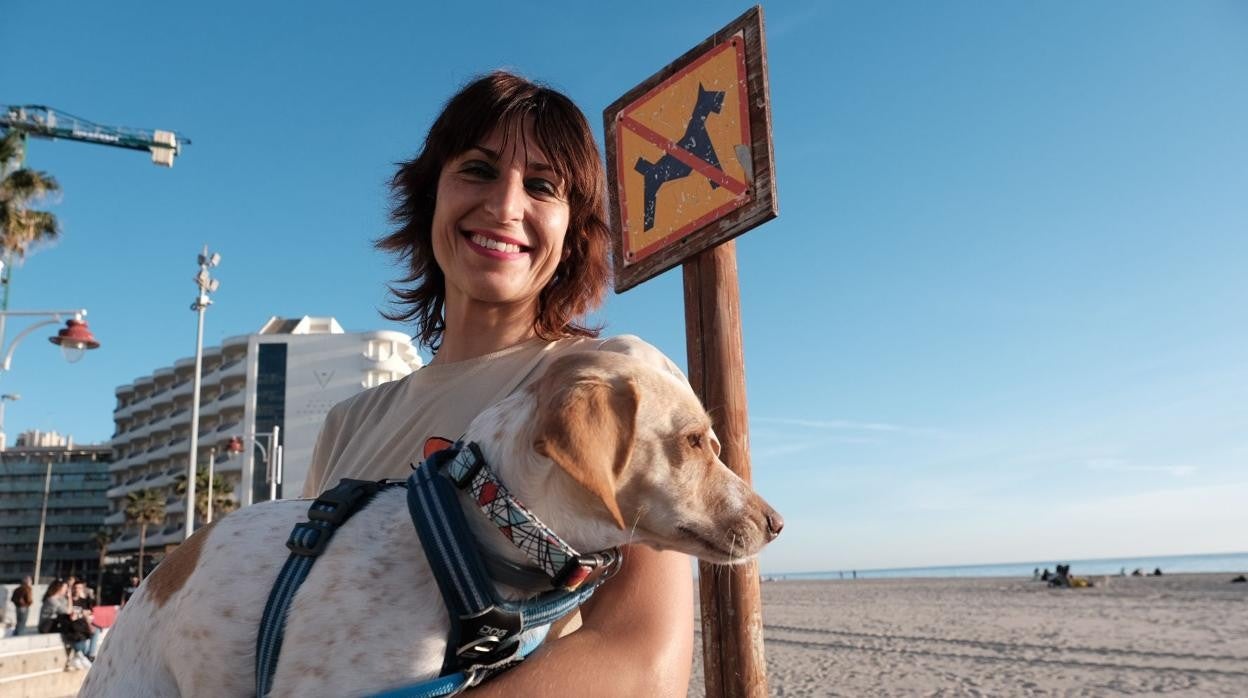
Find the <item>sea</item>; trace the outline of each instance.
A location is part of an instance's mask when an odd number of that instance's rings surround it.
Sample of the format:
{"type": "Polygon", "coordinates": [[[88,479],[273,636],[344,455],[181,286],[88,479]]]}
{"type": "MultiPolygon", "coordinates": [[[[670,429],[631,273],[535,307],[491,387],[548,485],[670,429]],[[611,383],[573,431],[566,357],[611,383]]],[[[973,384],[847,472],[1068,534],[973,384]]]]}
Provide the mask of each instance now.
{"type": "Polygon", "coordinates": [[[1116,575],[1124,572],[1129,575],[1137,569],[1148,575],[1160,568],[1163,574],[1180,573],[1248,573],[1248,552],[1235,553],[1084,559],[1061,559],[993,564],[854,570],[841,570],[763,575],[769,579],[800,580],[804,579],[901,578],[998,577],[1030,578],[1037,569],[1054,571],[1056,564],[1069,564],[1073,575],[1116,575]]]}

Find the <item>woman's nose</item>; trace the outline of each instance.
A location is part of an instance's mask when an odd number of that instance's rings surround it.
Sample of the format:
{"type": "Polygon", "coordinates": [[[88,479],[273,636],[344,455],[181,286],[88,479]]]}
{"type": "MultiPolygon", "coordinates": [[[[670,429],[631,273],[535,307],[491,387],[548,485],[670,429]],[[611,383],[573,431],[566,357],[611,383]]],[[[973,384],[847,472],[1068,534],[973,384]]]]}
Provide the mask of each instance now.
{"type": "Polygon", "coordinates": [[[523,218],[527,198],[522,173],[503,172],[489,189],[485,206],[486,211],[492,215],[500,222],[519,220],[523,218]]]}

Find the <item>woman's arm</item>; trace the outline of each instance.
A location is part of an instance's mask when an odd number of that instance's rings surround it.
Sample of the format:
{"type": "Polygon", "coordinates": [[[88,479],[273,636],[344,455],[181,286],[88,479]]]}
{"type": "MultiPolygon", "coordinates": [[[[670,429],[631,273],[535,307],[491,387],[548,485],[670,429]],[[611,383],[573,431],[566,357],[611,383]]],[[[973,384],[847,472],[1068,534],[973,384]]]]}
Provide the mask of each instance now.
{"type": "Polygon", "coordinates": [[[478,697],[566,694],[570,691],[593,696],[687,696],[692,659],[694,601],[690,557],[674,552],[661,553],[640,545],[625,547],[625,561],[618,575],[604,585],[581,609],[583,627],[567,636],[549,641],[521,665],[485,683],[469,694],[478,697]]]}

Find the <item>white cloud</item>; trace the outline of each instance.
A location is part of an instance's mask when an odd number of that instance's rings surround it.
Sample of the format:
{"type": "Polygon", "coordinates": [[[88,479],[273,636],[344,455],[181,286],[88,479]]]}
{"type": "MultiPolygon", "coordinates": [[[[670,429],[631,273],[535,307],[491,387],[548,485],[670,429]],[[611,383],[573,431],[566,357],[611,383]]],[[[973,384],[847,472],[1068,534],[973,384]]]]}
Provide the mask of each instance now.
{"type": "Polygon", "coordinates": [[[944,437],[949,433],[939,429],[924,427],[911,427],[897,424],[837,419],[812,419],[769,417],[751,417],[751,423],[770,424],[826,431],[852,431],[882,433],[917,434],[944,437]]]}
{"type": "Polygon", "coordinates": [[[1133,464],[1122,458],[1093,458],[1086,461],[1086,465],[1090,468],[1096,470],[1137,473],[1152,473],[1157,472],[1169,474],[1176,477],[1184,477],[1192,474],[1197,470],[1197,466],[1184,464],[1180,465],[1143,465],[1133,464]]]}

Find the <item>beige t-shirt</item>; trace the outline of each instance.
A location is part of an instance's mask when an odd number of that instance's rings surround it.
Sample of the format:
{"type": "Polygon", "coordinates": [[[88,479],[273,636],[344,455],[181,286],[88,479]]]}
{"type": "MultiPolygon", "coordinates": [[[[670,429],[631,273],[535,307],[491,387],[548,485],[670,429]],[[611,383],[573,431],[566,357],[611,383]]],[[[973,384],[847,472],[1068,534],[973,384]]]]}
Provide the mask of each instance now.
{"type": "Polygon", "coordinates": [[[558,357],[573,351],[615,351],[643,358],[655,366],[686,380],[680,370],[657,349],[636,337],[627,335],[605,339],[571,338],[553,341],[535,339],[490,354],[458,362],[428,365],[402,379],[367,390],[334,406],[328,413],[317,441],[302,496],[313,498],[343,478],[372,480],[407,477],[412,471],[412,465],[422,460],[426,440],[437,438],[453,441],[459,438],[479,413],[540,376],[545,366],[558,357]]]}

